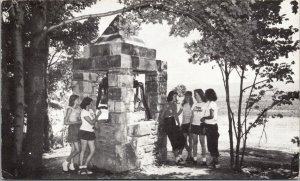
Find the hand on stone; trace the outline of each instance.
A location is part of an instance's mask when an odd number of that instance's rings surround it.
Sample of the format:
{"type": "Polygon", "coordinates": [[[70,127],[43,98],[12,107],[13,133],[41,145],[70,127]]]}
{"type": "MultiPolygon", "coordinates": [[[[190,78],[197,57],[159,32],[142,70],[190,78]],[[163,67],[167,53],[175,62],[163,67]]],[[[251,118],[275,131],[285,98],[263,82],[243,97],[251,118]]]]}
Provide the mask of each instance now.
{"type": "Polygon", "coordinates": [[[100,109],[99,111],[98,109],[96,117],[99,117],[101,114],[102,113],[100,109]]]}

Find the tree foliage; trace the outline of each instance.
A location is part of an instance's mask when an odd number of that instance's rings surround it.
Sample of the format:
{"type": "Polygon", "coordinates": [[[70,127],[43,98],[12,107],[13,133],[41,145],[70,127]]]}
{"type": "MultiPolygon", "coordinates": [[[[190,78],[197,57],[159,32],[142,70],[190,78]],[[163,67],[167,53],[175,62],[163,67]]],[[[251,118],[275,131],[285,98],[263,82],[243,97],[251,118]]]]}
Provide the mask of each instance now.
{"type": "Polygon", "coordinates": [[[172,90],[177,92],[179,97],[183,97],[185,93],[187,90],[185,85],[181,84],[178,85],[172,89],[172,90]]]}
{"type": "MultiPolygon", "coordinates": [[[[33,96],[32,87],[29,86],[36,85],[32,82],[38,80],[43,80],[47,73],[46,66],[39,66],[47,64],[47,60],[42,57],[48,57],[49,47],[53,47],[58,51],[64,51],[72,55],[76,54],[78,45],[83,45],[88,43],[97,36],[98,24],[98,18],[90,18],[85,21],[68,24],[60,27],[45,36],[40,30],[44,29],[43,24],[49,26],[60,23],[60,22],[74,17],[72,13],[81,11],[87,7],[92,5],[97,1],[6,1],[2,2],[2,21],[3,37],[7,37],[2,41],[3,53],[4,54],[2,64],[5,69],[3,73],[3,80],[17,79],[14,68],[15,61],[13,57],[14,44],[11,38],[9,28],[16,26],[9,12],[14,5],[22,5],[24,13],[24,21],[22,35],[24,54],[24,59],[25,94],[27,107],[24,108],[28,115],[27,119],[29,124],[26,136],[30,139],[25,142],[24,151],[24,156],[23,160],[27,169],[19,168],[24,171],[23,174],[31,178],[36,177],[40,172],[35,169],[40,167],[42,153],[40,149],[44,146],[39,144],[43,141],[43,137],[47,135],[44,128],[35,129],[43,125],[47,126],[46,115],[40,117],[36,117],[34,112],[27,110],[47,110],[47,104],[44,104],[44,100],[40,100],[43,104],[31,104],[32,100],[37,100],[47,94],[45,87],[47,81],[41,81],[38,86],[33,90],[40,90],[39,94],[33,96]],[[37,41],[44,41],[46,46],[42,48],[37,41]],[[36,75],[39,71],[43,75],[36,75]],[[45,135],[43,136],[32,136],[34,135],[45,135]],[[41,57],[37,59],[33,57],[41,57]],[[37,46],[40,50],[36,49],[37,46]],[[35,125],[35,127],[30,125],[35,125]]],[[[65,77],[65,81],[70,74],[69,69],[65,69],[70,66],[71,60],[66,63],[59,63],[49,69],[49,73],[50,79],[48,79],[49,90],[53,91],[57,86],[52,78],[60,79],[58,76],[65,77]],[[64,69],[65,72],[60,71],[64,69]]],[[[12,126],[9,117],[14,117],[14,106],[8,106],[6,117],[2,117],[3,121],[3,127],[8,128],[12,126]]],[[[5,95],[9,98],[14,98],[13,91],[5,88],[5,95]]],[[[5,170],[11,173],[11,161],[7,158],[5,170]]],[[[8,136],[1,138],[8,139],[2,142],[13,142],[12,137],[8,136]]],[[[7,88],[16,89],[8,81],[6,82],[7,88]]],[[[37,114],[43,113],[47,114],[47,111],[41,111],[37,114]]],[[[8,105],[14,101],[7,100],[8,105]]],[[[9,147],[10,143],[2,147],[9,147]]],[[[14,133],[5,131],[10,135],[14,133]]],[[[13,152],[6,151],[8,155],[13,152]]]]}
{"type": "MultiPolygon", "coordinates": [[[[299,92],[285,92],[274,87],[274,83],[279,82],[290,83],[294,83],[292,76],[294,73],[292,67],[294,60],[282,62],[278,61],[278,57],[288,57],[288,54],[299,49],[299,40],[293,41],[291,36],[298,32],[298,29],[293,27],[292,25],[287,28],[280,28],[277,24],[282,24],[288,20],[285,16],[279,14],[282,1],[258,1],[250,5],[252,14],[244,20],[255,22],[256,28],[247,32],[251,38],[247,39],[242,38],[238,41],[247,41],[251,42],[252,46],[248,47],[240,44],[240,52],[244,52],[244,48],[249,49],[254,53],[251,61],[244,60],[244,57],[240,56],[238,51],[223,51],[225,48],[215,43],[208,44],[206,40],[209,38],[204,34],[201,40],[186,44],[187,52],[192,55],[190,61],[194,63],[205,63],[211,61],[215,61],[219,66],[222,73],[225,89],[227,88],[226,94],[230,94],[228,80],[232,71],[236,71],[240,77],[240,89],[238,115],[233,114],[229,98],[227,101],[227,107],[231,116],[228,117],[233,121],[234,132],[237,144],[235,150],[235,165],[236,169],[240,169],[243,161],[247,137],[251,129],[259,125],[265,125],[268,120],[266,117],[267,112],[275,106],[287,104],[292,104],[293,99],[299,98],[299,92]],[[273,94],[271,105],[267,105],[259,108],[258,103],[267,93],[273,94]],[[254,72],[255,75],[250,86],[244,85],[245,75],[246,70],[248,72],[254,72]],[[249,113],[255,109],[261,109],[253,123],[247,123],[249,113]],[[242,108],[243,96],[249,96],[245,101],[245,108],[242,108]],[[211,53],[210,50],[214,50],[219,54],[211,53]],[[244,109],[244,118],[242,115],[242,109],[244,109]],[[238,144],[243,140],[243,146],[238,144]],[[240,153],[240,147],[244,149],[240,153]]],[[[279,114],[275,114],[271,117],[283,117],[279,114]]],[[[223,41],[231,42],[231,37],[227,37],[228,39],[223,41]]],[[[231,147],[232,152],[235,148],[231,147]]],[[[222,27],[222,23],[218,26],[222,27]]]]}
{"type": "MultiPolygon", "coordinates": [[[[161,1],[153,1],[151,8],[137,9],[127,16],[141,18],[136,22],[155,23],[162,23],[164,19],[171,26],[170,35],[185,37],[189,35],[191,31],[198,30],[202,38],[185,44],[187,51],[191,56],[189,62],[200,64],[211,62],[216,62],[220,68],[226,92],[229,123],[231,165],[239,170],[243,162],[243,157],[246,145],[247,135],[251,129],[259,125],[264,125],[268,119],[265,119],[267,112],[275,106],[287,104],[292,104],[292,100],[298,97],[299,92],[286,92],[275,88],[274,83],[279,82],[290,83],[294,82],[292,77],[294,60],[282,62],[277,59],[281,57],[288,57],[289,52],[294,52],[299,49],[299,40],[294,41],[291,36],[298,32],[298,29],[292,26],[286,28],[277,26],[288,21],[285,14],[281,15],[280,14],[282,0],[274,1],[257,1],[253,0],[245,1],[236,0],[214,1],[189,1],[159,0],[161,1]],[[240,91],[237,116],[232,109],[230,98],[230,79],[232,72],[236,72],[240,78],[240,91]],[[273,93],[272,104],[265,107],[259,107],[258,103],[265,95],[273,93]],[[255,109],[261,109],[256,118],[252,124],[247,122],[249,113],[255,109]],[[245,85],[246,72],[254,72],[254,78],[250,85],[245,85]],[[234,149],[233,133],[235,135],[236,145],[234,149]],[[244,96],[249,97],[243,101],[244,96]],[[246,106],[242,107],[244,101],[246,106]],[[240,144],[243,139],[243,145],[240,144]],[[244,149],[240,152],[241,147],[244,149]]],[[[297,1],[291,1],[292,8],[291,9],[293,13],[297,13],[298,5],[297,1]]],[[[142,0],[138,1],[126,0],[123,3],[130,5],[143,2],[142,0]]],[[[280,113],[271,116],[281,117],[280,113]]]]}

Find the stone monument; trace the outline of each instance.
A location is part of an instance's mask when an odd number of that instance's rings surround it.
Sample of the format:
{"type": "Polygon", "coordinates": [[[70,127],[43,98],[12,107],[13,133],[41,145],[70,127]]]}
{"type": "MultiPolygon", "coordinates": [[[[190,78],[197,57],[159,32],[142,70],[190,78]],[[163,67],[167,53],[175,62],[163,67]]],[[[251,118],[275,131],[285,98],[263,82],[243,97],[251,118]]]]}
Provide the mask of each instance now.
{"type": "Polygon", "coordinates": [[[101,36],[93,43],[84,48],[84,58],[74,59],[73,66],[73,74],[72,89],[74,94],[78,94],[82,98],[89,95],[95,101],[97,97],[99,78],[107,77],[108,81],[107,94],[107,105],[110,119],[97,121],[95,130],[96,136],[95,144],[96,146],[96,152],[91,162],[96,167],[114,172],[120,172],[139,168],[145,165],[152,164],[157,160],[156,156],[158,151],[154,146],[159,145],[159,155],[166,158],[166,136],[162,139],[158,139],[158,116],[166,100],[167,82],[167,65],[164,61],[156,60],[156,50],[147,48],[144,42],[139,38],[135,36],[126,36],[120,28],[120,18],[118,15],[111,23],[101,36]],[[146,119],[140,120],[136,118],[134,110],[134,74],[145,74],[145,96],[152,119],[146,119]]]}

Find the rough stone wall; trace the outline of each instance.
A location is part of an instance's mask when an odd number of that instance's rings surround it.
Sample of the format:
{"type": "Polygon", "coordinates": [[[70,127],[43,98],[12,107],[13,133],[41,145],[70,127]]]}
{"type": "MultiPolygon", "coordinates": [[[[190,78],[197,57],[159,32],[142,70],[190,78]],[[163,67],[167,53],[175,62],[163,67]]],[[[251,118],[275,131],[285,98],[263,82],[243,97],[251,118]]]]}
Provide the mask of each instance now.
{"type": "Polygon", "coordinates": [[[130,125],[128,125],[127,138],[129,143],[133,149],[135,153],[134,156],[136,160],[137,158],[137,165],[138,167],[142,167],[146,165],[154,164],[156,158],[155,157],[154,148],[155,150],[155,143],[157,140],[157,121],[152,120],[154,121],[147,121],[137,122],[130,125]]]}
{"type": "Polygon", "coordinates": [[[131,69],[118,69],[110,68],[108,74],[108,107],[110,119],[106,121],[98,122],[96,133],[96,153],[93,162],[97,167],[106,169],[118,172],[132,169],[137,168],[136,159],[132,159],[129,155],[135,153],[130,153],[132,149],[129,147],[127,137],[127,123],[130,118],[130,113],[134,112],[133,105],[133,98],[134,94],[133,87],[133,74],[131,69]]]}
{"type": "MultiPolygon", "coordinates": [[[[101,76],[101,72],[95,73],[96,72],[77,70],[73,70],[72,90],[74,94],[75,94],[79,95],[81,99],[84,97],[88,96],[92,98],[94,100],[96,100],[97,96],[97,92],[99,80],[100,77],[103,77],[103,76],[101,76]]],[[[106,73],[104,72],[102,72],[103,75],[106,73]]]]}
{"type": "Polygon", "coordinates": [[[150,111],[153,116],[153,119],[157,121],[157,135],[155,145],[155,150],[154,150],[157,161],[162,162],[166,161],[167,157],[167,137],[165,133],[162,129],[160,122],[163,120],[158,120],[159,115],[161,112],[163,108],[163,106],[166,102],[167,94],[167,63],[159,60],[156,61],[157,67],[157,71],[149,73],[146,74],[145,79],[146,88],[145,89],[145,94],[147,98],[147,101],[149,105],[150,111]]]}
{"type": "Polygon", "coordinates": [[[73,69],[88,70],[88,71],[95,70],[101,70],[106,71],[110,68],[130,68],[134,70],[132,71],[147,72],[152,71],[156,71],[156,59],[155,61],[156,54],[156,50],[134,45],[128,43],[122,42],[112,42],[114,43],[95,45],[85,48],[84,58],[75,59],[73,65],[73,69]],[[89,52],[88,48],[90,48],[89,52]]]}

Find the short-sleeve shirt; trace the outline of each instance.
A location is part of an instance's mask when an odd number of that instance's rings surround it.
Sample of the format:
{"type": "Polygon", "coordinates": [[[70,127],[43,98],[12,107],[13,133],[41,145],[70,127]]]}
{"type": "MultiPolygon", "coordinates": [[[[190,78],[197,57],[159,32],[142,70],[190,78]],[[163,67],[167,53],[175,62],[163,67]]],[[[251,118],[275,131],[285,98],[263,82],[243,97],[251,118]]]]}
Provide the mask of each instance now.
{"type": "Polygon", "coordinates": [[[82,109],[81,113],[81,117],[82,123],[80,129],[81,130],[92,132],[94,132],[94,128],[93,130],[94,125],[92,125],[87,121],[86,121],[84,117],[88,117],[87,116],[91,118],[92,119],[96,118],[95,117],[95,116],[92,110],[88,111],[84,109],[82,109]]]}
{"type": "Polygon", "coordinates": [[[182,106],[181,104],[181,109],[183,110],[182,115],[182,124],[186,124],[190,123],[190,119],[192,115],[192,111],[191,107],[192,108],[190,104],[188,103],[187,103],[182,106]]]}
{"type": "Polygon", "coordinates": [[[207,103],[202,102],[200,103],[196,103],[198,102],[194,103],[192,107],[193,117],[192,124],[195,125],[200,125],[201,122],[200,121],[201,118],[207,115],[207,110],[208,106],[207,103]]]}
{"type": "Polygon", "coordinates": [[[214,118],[212,119],[206,119],[205,122],[207,124],[217,124],[218,114],[218,109],[217,105],[215,101],[210,101],[212,102],[208,102],[208,111],[209,113],[211,108],[214,112],[214,118]]]}

